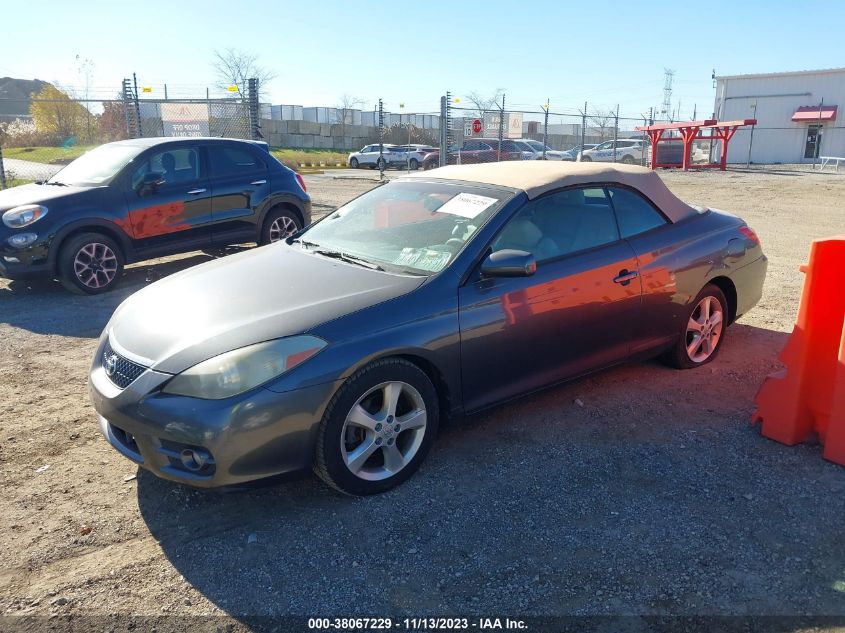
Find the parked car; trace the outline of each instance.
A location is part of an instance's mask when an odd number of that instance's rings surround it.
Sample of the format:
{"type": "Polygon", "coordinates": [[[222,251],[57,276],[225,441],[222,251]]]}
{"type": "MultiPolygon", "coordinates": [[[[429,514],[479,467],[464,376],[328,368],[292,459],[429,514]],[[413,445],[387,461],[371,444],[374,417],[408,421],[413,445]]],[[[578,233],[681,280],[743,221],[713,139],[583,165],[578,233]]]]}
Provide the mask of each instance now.
{"type": "Polygon", "coordinates": [[[583,150],[594,149],[598,144],[586,144],[582,145],[578,144],[566,150],[566,153],[570,156],[573,161],[577,161],[579,153],[583,150]]]}
{"type": "MultiPolygon", "coordinates": [[[[471,164],[523,159],[523,152],[529,152],[529,148],[522,147],[510,139],[502,139],[501,144],[501,152],[499,140],[490,138],[466,138],[461,145],[450,148],[447,158],[447,164],[471,164]]],[[[423,162],[423,169],[429,169],[439,167],[439,150],[426,155],[423,162]]]]}
{"type": "Polygon", "coordinates": [[[0,276],[15,280],[34,277],[57,277],[68,290],[93,295],[112,289],[121,277],[125,264],[171,254],[246,242],[270,243],[284,238],[310,223],[311,204],[302,176],[284,166],[270,154],[266,143],[214,138],[146,138],[104,144],[88,152],[45,181],[0,191],[0,276]]]}
{"type": "Polygon", "coordinates": [[[356,496],[382,492],[404,481],[417,469],[432,446],[442,417],[474,412],[555,383],[617,364],[659,355],[674,368],[697,368],[715,359],[724,343],[726,328],[760,300],[767,263],[756,234],[739,217],[721,211],[691,207],[674,196],[653,171],[637,166],[526,161],[445,167],[433,172],[404,176],[360,196],[294,236],[265,248],[214,260],[157,282],[121,303],[101,335],[90,372],[90,393],[103,434],[117,451],[160,477],[205,488],[313,468],[328,485],[356,496]]]}
{"type": "Polygon", "coordinates": [[[348,161],[348,166],[354,169],[365,167],[383,170],[391,166],[405,165],[405,155],[397,145],[383,144],[380,149],[380,144],[371,144],[363,148],[358,152],[353,152],[349,154],[348,161]]]}
{"type": "Polygon", "coordinates": [[[575,158],[565,151],[554,150],[548,146],[539,141],[528,139],[524,139],[524,143],[526,143],[534,154],[533,159],[543,159],[545,150],[545,160],[568,161],[573,161],[575,158]]]}
{"type": "Polygon", "coordinates": [[[399,150],[403,152],[405,166],[413,170],[419,169],[422,165],[426,155],[439,151],[439,148],[433,146],[421,144],[412,144],[399,146],[399,150]]]}
{"type": "Polygon", "coordinates": [[[591,149],[586,149],[580,152],[578,160],[584,162],[596,161],[603,162],[620,162],[626,164],[642,164],[644,155],[648,150],[649,144],[640,139],[619,139],[616,141],[610,140],[602,143],[591,149]]]}

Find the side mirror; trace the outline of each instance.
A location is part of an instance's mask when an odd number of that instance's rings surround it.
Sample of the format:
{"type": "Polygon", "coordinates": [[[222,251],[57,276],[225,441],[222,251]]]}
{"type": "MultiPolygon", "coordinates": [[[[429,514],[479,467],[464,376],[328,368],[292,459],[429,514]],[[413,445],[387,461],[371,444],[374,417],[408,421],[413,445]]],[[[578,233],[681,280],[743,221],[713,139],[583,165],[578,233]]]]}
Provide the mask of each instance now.
{"type": "Polygon", "coordinates": [[[504,249],[492,253],[484,260],[481,266],[482,275],[486,277],[525,277],[533,275],[536,271],[537,266],[534,255],[524,251],[511,249],[504,249]]]}
{"type": "Polygon", "coordinates": [[[159,186],[165,183],[165,178],[163,173],[159,172],[149,172],[144,175],[142,180],[138,187],[138,193],[143,195],[148,192],[153,191],[159,186]]]}

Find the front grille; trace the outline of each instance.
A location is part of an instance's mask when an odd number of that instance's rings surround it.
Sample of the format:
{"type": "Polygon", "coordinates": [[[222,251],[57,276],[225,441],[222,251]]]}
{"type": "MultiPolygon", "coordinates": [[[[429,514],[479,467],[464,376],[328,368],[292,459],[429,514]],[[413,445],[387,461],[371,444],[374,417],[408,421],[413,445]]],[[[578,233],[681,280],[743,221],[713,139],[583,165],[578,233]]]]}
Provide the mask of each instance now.
{"type": "Polygon", "coordinates": [[[106,374],[113,383],[122,389],[124,389],[140,376],[147,368],[125,358],[113,351],[108,342],[106,342],[101,359],[102,364],[106,374]]]}

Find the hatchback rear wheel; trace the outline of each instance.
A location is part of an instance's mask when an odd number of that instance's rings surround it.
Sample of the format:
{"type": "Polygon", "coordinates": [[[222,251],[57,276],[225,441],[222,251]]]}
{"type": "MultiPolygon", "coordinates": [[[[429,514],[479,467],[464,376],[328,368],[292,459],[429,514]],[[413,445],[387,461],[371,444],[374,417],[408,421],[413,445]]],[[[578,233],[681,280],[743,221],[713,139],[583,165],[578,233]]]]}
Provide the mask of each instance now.
{"type": "Polygon", "coordinates": [[[326,483],[347,494],[366,495],[383,492],[403,482],[416,471],[430,449],[437,431],[439,419],[438,400],[434,386],[426,374],[415,365],[403,359],[385,359],[364,367],[347,380],[331,400],[321,421],[316,448],[315,471],[326,483]]]}
{"type": "Polygon", "coordinates": [[[269,212],[263,226],[260,244],[264,245],[285,239],[302,228],[298,215],[290,209],[283,207],[278,207],[269,212]]]}
{"type": "Polygon", "coordinates": [[[84,233],[73,237],[61,247],[58,259],[58,268],[59,278],[64,287],[77,294],[99,294],[111,290],[116,284],[123,272],[124,260],[122,252],[117,243],[106,235],[95,233],[84,233]]]}

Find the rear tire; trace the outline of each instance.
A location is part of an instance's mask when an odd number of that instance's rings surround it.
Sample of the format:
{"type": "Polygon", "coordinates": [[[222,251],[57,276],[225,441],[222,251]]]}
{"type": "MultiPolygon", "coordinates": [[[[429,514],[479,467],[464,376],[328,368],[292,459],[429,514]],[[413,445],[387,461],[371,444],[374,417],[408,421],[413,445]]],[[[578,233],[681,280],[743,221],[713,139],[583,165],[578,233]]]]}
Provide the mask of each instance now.
{"type": "Polygon", "coordinates": [[[104,293],[113,289],[122,275],[125,260],[120,246],[108,236],[97,233],[84,233],[72,237],[62,246],[57,260],[59,279],[65,288],[77,294],[92,295],[104,293]]]}
{"type": "Polygon", "coordinates": [[[259,245],[264,245],[285,239],[289,236],[302,228],[302,222],[297,213],[286,207],[277,207],[270,210],[264,222],[259,242],[259,245]]]}
{"type": "Polygon", "coordinates": [[[673,348],[667,351],[661,358],[663,362],[678,369],[690,369],[704,365],[714,360],[721,349],[728,323],[729,313],[727,300],[721,289],[713,284],[707,284],[691,303],[678,333],[678,339],[673,348]]]}
{"type": "Polygon", "coordinates": [[[403,359],[391,358],[377,361],[357,371],[337,391],[327,407],[320,425],[317,438],[314,471],[327,484],[344,493],[352,495],[369,495],[384,492],[404,482],[417,470],[434,442],[439,422],[439,404],[436,391],[429,377],[415,365],[403,359]]]}

